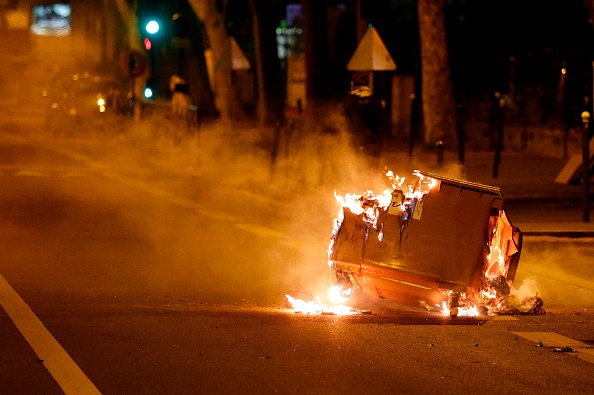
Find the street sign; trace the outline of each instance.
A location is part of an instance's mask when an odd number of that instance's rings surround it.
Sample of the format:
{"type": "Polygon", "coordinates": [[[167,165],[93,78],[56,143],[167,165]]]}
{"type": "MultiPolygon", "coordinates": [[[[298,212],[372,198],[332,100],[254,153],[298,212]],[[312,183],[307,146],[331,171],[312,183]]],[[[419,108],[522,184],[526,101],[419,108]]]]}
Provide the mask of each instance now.
{"type": "Polygon", "coordinates": [[[231,39],[231,50],[232,66],[232,70],[236,71],[243,70],[248,70],[251,68],[248,60],[236,41],[232,36],[231,39]]]}
{"type": "Polygon", "coordinates": [[[347,65],[347,70],[352,71],[387,71],[396,69],[396,65],[389,53],[385,45],[374,27],[369,27],[367,31],[361,40],[355,52],[347,65]]]}
{"type": "Polygon", "coordinates": [[[121,56],[121,66],[123,73],[130,77],[134,78],[139,77],[146,71],[147,64],[145,56],[141,53],[133,50],[125,53],[121,56]]]}

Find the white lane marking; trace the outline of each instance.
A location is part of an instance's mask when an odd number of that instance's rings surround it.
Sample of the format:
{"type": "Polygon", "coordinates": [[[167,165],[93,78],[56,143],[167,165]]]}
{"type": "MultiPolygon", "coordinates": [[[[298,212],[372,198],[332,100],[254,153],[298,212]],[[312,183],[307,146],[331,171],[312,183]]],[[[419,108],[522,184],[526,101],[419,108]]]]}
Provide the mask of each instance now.
{"type": "Polygon", "coordinates": [[[577,357],[591,363],[594,363],[594,346],[567,337],[554,332],[513,332],[514,334],[535,342],[536,343],[542,342],[542,347],[553,348],[561,348],[569,347],[575,350],[577,357]]]}
{"type": "Polygon", "coordinates": [[[98,390],[35,315],[29,307],[0,274],[0,303],[6,312],[37,355],[54,379],[66,394],[101,394],[98,390]]]}
{"type": "Polygon", "coordinates": [[[71,177],[87,177],[90,175],[90,171],[74,167],[58,166],[39,166],[29,165],[27,166],[0,166],[0,176],[5,177],[60,177],[64,178],[71,177]]]}

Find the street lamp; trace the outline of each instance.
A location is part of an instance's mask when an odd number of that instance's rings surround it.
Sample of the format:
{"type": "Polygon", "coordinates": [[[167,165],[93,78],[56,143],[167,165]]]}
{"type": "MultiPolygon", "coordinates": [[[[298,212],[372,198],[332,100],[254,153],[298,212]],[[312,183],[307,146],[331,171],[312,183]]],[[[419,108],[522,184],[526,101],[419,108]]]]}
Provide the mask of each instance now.
{"type": "Polygon", "coordinates": [[[589,135],[589,127],[590,112],[584,111],[581,115],[583,124],[582,137],[582,188],[583,186],[582,195],[583,217],[583,223],[590,223],[590,205],[589,201],[590,185],[590,168],[589,135]]]}

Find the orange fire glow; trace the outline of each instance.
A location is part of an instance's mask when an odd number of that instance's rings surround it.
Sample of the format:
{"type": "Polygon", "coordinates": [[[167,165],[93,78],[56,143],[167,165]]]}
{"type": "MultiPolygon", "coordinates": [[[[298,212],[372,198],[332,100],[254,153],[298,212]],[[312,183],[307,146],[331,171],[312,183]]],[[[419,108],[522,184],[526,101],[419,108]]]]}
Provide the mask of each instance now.
{"type": "MultiPolygon", "coordinates": [[[[488,315],[493,315],[498,313],[502,308],[505,295],[501,295],[497,288],[491,284],[499,279],[502,279],[509,284],[506,285],[511,286],[511,283],[506,280],[509,268],[509,256],[518,251],[517,248],[511,240],[513,230],[503,210],[501,210],[496,218],[492,217],[491,228],[491,238],[489,242],[489,252],[485,258],[485,265],[483,274],[485,281],[483,288],[479,293],[470,297],[464,294],[460,296],[461,306],[457,308],[457,315],[462,316],[476,316],[480,315],[477,305],[484,306],[488,315]]],[[[447,305],[447,301],[442,303],[442,313],[445,315],[453,315],[447,305]]]]}
{"type": "Polygon", "coordinates": [[[312,302],[294,298],[289,295],[285,295],[287,299],[296,313],[310,314],[315,315],[325,314],[336,315],[355,315],[360,313],[351,307],[342,304],[336,305],[322,304],[318,296],[312,302]]]}
{"type": "MultiPolygon", "coordinates": [[[[360,194],[350,193],[340,196],[335,191],[334,195],[341,207],[334,221],[332,237],[327,250],[329,268],[333,268],[332,254],[334,249],[335,237],[343,222],[345,208],[355,215],[360,216],[362,220],[367,226],[376,228],[380,242],[383,235],[381,229],[377,229],[380,215],[390,209],[397,207],[402,210],[403,214],[415,206],[415,202],[422,201],[429,192],[440,184],[440,180],[426,176],[417,171],[413,172],[415,177],[413,183],[407,183],[406,179],[388,170],[384,172],[392,186],[379,194],[367,190],[360,194]],[[395,205],[393,201],[397,195],[394,193],[400,194],[399,204],[395,205]]],[[[490,239],[488,243],[489,251],[485,258],[485,264],[483,272],[483,288],[470,295],[463,294],[456,294],[456,306],[449,306],[446,300],[436,307],[445,315],[470,316],[478,316],[482,314],[495,314],[500,307],[503,297],[497,294],[501,284],[505,284],[509,267],[509,257],[518,250],[511,240],[513,230],[502,209],[497,216],[492,216],[490,226],[490,239]]],[[[349,297],[342,297],[339,289],[335,286],[328,290],[328,296],[331,304],[322,304],[317,296],[314,301],[304,301],[287,295],[287,299],[296,312],[307,314],[328,314],[347,315],[358,314],[357,310],[341,304],[349,297]]]]}
{"type": "MultiPolygon", "coordinates": [[[[334,196],[341,206],[333,226],[333,235],[337,232],[341,225],[344,218],[344,208],[350,210],[353,214],[362,216],[362,220],[370,226],[376,227],[378,217],[389,208],[393,198],[393,191],[402,190],[406,199],[400,207],[403,212],[407,210],[409,202],[414,199],[422,199],[434,187],[438,184],[438,180],[424,176],[415,170],[414,174],[417,178],[416,183],[403,187],[406,179],[395,174],[388,169],[385,173],[392,187],[377,195],[369,189],[361,194],[348,193],[343,196],[339,195],[335,192],[334,196]]],[[[357,310],[341,304],[346,300],[336,285],[328,289],[328,295],[331,305],[322,303],[317,296],[313,301],[302,300],[286,295],[287,299],[295,311],[306,314],[325,314],[348,315],[359,314],[357,310]]],[[[335,239],[333,236],[328,247],[328,265],[332,267],[331,257],[334,246],[335,239]]]]}

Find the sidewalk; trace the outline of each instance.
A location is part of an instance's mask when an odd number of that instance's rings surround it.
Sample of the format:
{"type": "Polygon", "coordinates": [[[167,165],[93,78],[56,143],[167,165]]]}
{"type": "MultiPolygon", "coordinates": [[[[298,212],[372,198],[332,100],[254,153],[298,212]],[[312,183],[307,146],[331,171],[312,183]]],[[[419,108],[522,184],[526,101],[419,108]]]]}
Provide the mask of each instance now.
{"type": "Polygon", "coordinates": [[[504,198],[504,205],[513,224],[519,227],[525,236],[532,235],[562,237],[594,237],[593,189],[591,185],[590,193],[590,223],[583,222],[582,185],[555,184],[555,179],[566,163],[566,159],[549,157],[527,152],[502,152],[497,178],[493,178],[494,152],[465,152],[465,168],[468,181],[499,187],[504,198]]]}

